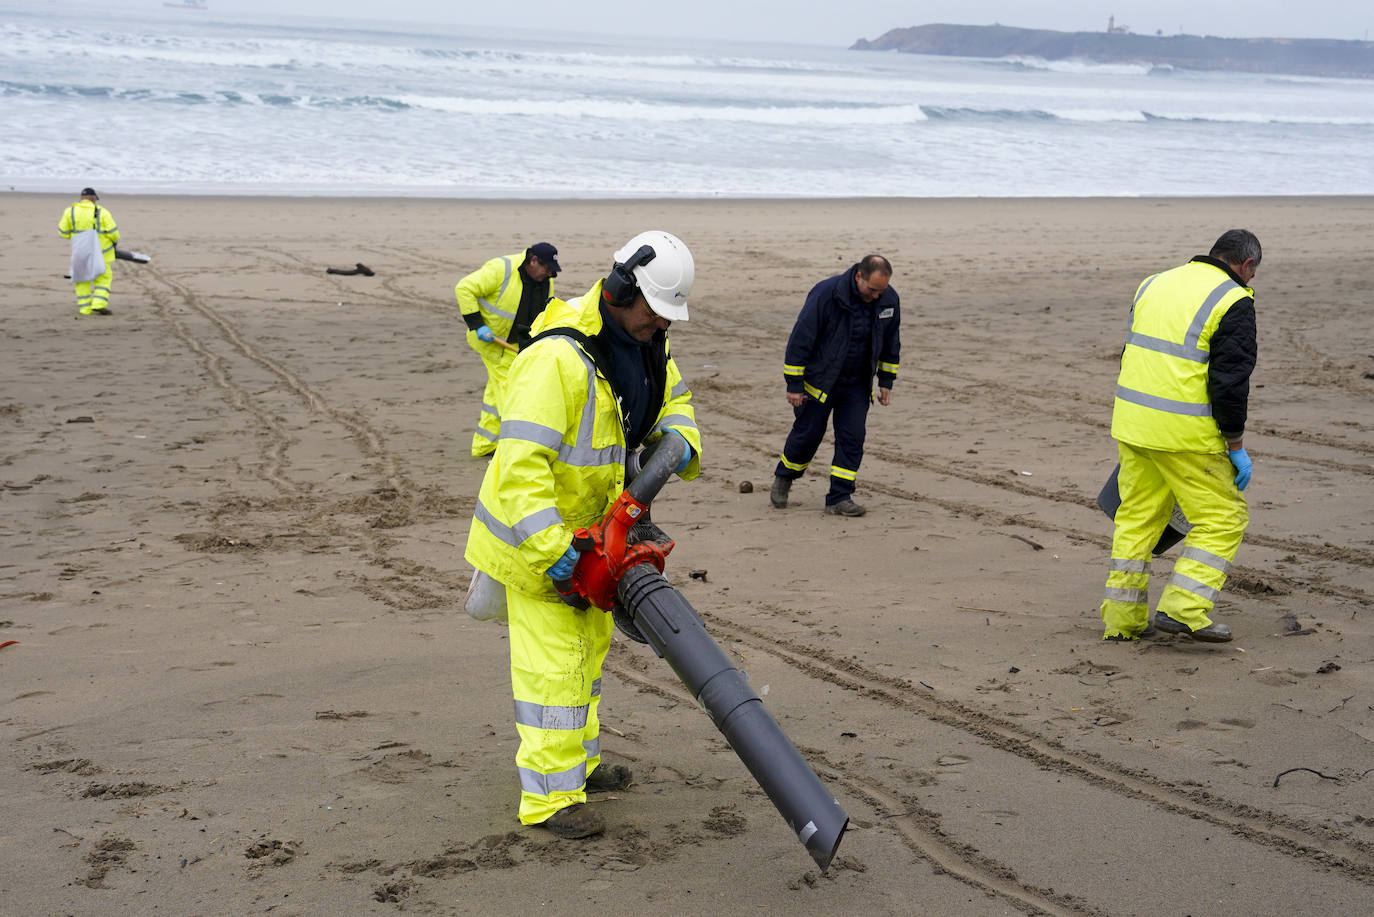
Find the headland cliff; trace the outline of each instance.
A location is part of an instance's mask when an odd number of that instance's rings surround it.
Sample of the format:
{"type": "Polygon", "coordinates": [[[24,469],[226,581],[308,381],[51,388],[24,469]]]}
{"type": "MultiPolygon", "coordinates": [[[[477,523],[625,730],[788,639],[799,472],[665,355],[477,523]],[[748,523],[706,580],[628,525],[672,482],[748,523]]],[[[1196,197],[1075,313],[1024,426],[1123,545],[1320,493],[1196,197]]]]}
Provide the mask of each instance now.
{"type": "Polygon", "coordinates": [[[1032,57],[1050,60],[1072,59],[1100,63],[1138,63],[1194,70],[1218,70],[1349,78],[1374,78],[1374,42],[1353,40],[1261,38],[1227,38],[1181,34],[1168,36],[1135,34],[1117,29],[1106,32],[1066,32],[1009,27],[932,24],[890,30],[875,40],[858,39],[850,50],[894,50],[911,53],[989,58],[1032,57]]]}

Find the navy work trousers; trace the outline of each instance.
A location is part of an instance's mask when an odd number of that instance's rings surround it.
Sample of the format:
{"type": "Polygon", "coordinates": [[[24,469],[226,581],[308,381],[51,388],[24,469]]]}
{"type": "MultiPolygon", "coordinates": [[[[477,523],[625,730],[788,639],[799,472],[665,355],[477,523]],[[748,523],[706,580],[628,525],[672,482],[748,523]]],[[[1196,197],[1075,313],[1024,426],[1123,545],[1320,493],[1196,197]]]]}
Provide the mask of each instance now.
{"type": "Polygon", "coordinates": [[[847,384],[841,381],[823,404],[808,396],[800,407],[794,408],[795,419],[774,474],[791,479],[801,477],[820,446],[832,413],[835,445],[830,474],[830,488],[826,498],[826,506],[834,505],[850,498],[855,490],[857,474],[862,460],[867,416],[871,402],[871,390],[865,382],[847,384]]]}

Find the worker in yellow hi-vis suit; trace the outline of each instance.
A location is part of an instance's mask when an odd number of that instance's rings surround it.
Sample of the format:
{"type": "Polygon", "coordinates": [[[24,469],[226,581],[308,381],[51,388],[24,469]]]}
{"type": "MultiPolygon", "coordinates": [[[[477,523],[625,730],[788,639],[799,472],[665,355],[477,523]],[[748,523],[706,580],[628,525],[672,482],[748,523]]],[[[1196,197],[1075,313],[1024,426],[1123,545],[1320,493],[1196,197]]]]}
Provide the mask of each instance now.
{"type": "Polygon", "coordinates": [[[1255,306],[1251,284],[1263,254],[1258,239],[1247,230],[1235,229],[1222,234],[1207,256],[1198,256],[1182,266],[1145,278],[1136,293],[1115,396],[1111,433],[1118,442],[1120,505],[1116,512],[1109,573],[1101,609],[1105,640],[1129,640],[1163,631],[1209,642],[1230,641],[1231,628],[1209,617],[1249,523],[1243,491],[1251,480],[1252,464],[1243,444],[1250,380],[1257,358],[1255,306]],[[1176,501],[1192,525],[1151,623],[1148,614],[1148,588],[1153,548],[1167,524],[1176,501]]]}
{"type": "Polygon", "coordinates": [[[511,364],[497,447],[481,486],[465,552],[469,564],[505,585],[518,748],[516,760],[521,786],[520,821],[543,825],[560,838],[580,838],[603,832],[605,819],[585,803],[587,794],[625,788],[632,777],[624,765],[605,765],[601,758],[598,715],[602,664],[610,645],[612,616],[599,608],[578,609],[564,603],[553,583],[570,578],[580,553],[570,545],[575,530],[598,523],[624,489],[628,451],[666,436],[682,437],[690,448],[676,472],[688,481],[699,475],[701,445],[690,393],[670,355],[666,331],[671,321],[687,320],[687,297],[694,279],[694,262],[683,241],[663,231],[640,233],[619,250],[611,274],[572,302],[552,301],[535,329],[535,337],[511,364]]]}
{"type": "Polygon", "coordinates": [[[507,375],[515,354],[530,338],[530,329],[554,294],[553,278],[560,270],[556,248],[548,242],[539,242],[520,253],[490,259],[476,271],[465,276],[455,285],[455,294],[464,320],[468,328],[467,342],[485,363],[487,379],[479,421],[471,446],[472,456],[489,455],[494,451],[501,421],[501,403],[507,375]]]}
{"type": "Polygon", "coordinates": [[[111,315],[108,307],[113,273],[112,263],[115,258],[115,249],[120,236],[115,219],[109,210],[98,205],[99,197],[93,188],[87,187],[81,190],[81,199],[64,210],[59,222],[59,233],[65,239],[71,239],[80,232],[93,229],[97,232],[104,261],[104,271],[90,279],[73,278],[79,315],[111,315]]]}

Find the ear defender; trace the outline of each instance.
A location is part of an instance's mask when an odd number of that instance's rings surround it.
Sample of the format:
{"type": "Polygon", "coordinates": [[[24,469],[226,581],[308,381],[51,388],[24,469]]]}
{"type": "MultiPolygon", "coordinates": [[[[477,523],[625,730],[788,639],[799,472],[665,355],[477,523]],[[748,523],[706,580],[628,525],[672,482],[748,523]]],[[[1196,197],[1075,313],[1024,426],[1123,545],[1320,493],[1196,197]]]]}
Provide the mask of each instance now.
{"type": "Polygon", "coordinates": [[[639,288],[633,274],[634,268],[647,264],[655,258],[656,254],[652,246],[646,244],[641,246],[632,256],[622,263],[616,263],[603,282],[602,293],[604,302],[608,305],[623,309],[632,305],[639,288]]]}

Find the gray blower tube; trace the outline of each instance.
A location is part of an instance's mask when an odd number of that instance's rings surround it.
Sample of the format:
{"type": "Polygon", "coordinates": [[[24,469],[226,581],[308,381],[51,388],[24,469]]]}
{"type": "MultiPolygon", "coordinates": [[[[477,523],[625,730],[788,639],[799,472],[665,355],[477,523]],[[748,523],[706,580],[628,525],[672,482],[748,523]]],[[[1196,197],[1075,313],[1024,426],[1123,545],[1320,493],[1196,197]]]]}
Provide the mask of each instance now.
{"type": "Polygon", "coordinates": [[[657,654],[666,660],[724,736],[820,868],[828,869],[849,821],[846,813],[812,770],[748,684],[745,674],[735,667],[705,629],[703,621],[685,598],[648,564],[637,564],[623,575],[618,585],[618,600],[657,654]]]}

